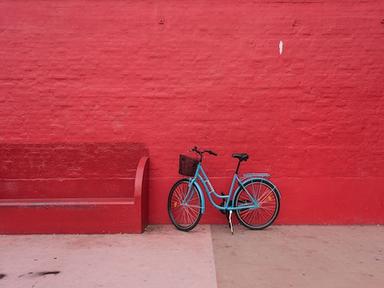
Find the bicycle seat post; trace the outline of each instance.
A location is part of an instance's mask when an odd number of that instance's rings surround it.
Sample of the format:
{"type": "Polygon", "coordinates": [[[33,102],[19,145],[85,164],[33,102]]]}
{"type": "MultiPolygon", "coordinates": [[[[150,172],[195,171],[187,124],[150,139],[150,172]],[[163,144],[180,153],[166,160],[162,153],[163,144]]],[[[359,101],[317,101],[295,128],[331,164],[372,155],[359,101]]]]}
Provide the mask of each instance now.
{"type": "Polygon", "coordinates": [[[238,173],[240,167],[241,161],[239,158],[238,162],[235,174],[239,174],[238,173]]]}

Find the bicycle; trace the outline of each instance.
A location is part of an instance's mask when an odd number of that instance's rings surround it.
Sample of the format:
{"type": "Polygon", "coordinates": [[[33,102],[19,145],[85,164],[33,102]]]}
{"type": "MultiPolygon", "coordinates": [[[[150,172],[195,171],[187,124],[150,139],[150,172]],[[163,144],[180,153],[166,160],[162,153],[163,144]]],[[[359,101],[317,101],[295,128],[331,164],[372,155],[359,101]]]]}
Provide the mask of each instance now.
{"type": "Polygon", "coordinates": [[[280,208],[280,202],[281,196],[279,191],[275,185],[268,179],[270,175],[266,173],[247,173],[239,177],[240,163],[249,159],[248,153],[236,153],[232,154],[233,158],[238,159],[237,167],[233,176],[231,185],[228,194],[217,194],[202,166],[203,155],[207,153],[214,156],[218,156],[218,154],[210,150],[200,150],[195,146],[191,151],[198,155],[198,159],[193,158],[183,155],[179,155],[179,174],[190,177],[178,180],[171,188],[168,199],[168,213],[171,221],[176,228],[182,231],[190,231],[198,224],[202,215],[205,211],[205,199],[203,190],[208,197],[209,202],[227,216],[228,223],[233,235],[234,232],[232,218],[233,211],[235,211],[237,218],[242,225],[253,230],[261,230],[266,228],[271,225],[277,218],[280,208]],[[223,201],[218,205],[213,199],[212,194],[218,199],[223,201]]]}

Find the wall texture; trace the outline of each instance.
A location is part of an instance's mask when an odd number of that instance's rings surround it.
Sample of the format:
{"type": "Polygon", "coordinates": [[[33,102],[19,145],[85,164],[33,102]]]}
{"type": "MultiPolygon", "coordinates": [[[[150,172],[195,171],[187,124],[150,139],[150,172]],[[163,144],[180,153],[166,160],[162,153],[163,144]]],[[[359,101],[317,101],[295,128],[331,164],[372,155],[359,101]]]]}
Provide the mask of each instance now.
{"type": "MultiPolygon", "coordinates": [[[[36,144],[67,143],[73,145],[100,143],[143,143],[148,149],[151,157],[150,184],[150,222],[167,223],[166,202],[169,189],[177,177],[178,154],[195,145],[211,148],[219,153],[221,157],[205,159],[206,169],[220,191],[224,191],[235,165],[230,156],[231,152],[248,152],[251,156],[241,171],[258,171],[271,173],[283,196],[279,223],[384,223],[384,98],[384,0],[355,1],[316,0],[312,1],[250,1],[164,0],[152,1],[22,1],[0,0],[0,144],[36,144]],[[285,45],[281,56],[278,50],[279,40],[285,45]]],[[[221,214],[210,208],[202,222],[218,223],[224,220],[221,214]]]]}

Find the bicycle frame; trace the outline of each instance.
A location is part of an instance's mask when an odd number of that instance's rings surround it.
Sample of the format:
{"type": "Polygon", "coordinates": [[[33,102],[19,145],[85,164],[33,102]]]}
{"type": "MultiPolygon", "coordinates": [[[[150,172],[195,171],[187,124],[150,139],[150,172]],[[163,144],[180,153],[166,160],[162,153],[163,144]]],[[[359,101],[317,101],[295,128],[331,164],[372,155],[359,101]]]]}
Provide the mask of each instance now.
{"type": "Polygon", "coordinates": [[[204,195],[201,190],[202,190],[199,184],[199,182],[202,184],[206,194],[207,194],[209,201],[214,207],[220,210],[225,210],[229,211],[234,210],[255,209],[260,207],[258,201],[252,197],[250,193],[246,189],[241,179],[239,178],[237,173],[234,174],[231,185],[229,191],[227,195],[221,195],[216,192],[202,166],[199,162],[194,176],[195,177],[190,178],[188,190],[187,194],[185,198],[182,202],[184,205],[190,201],[193,195],[192,188],[195,184],[197,186],[198,192],[202,198],[202,214],[205,210],[205,204],[204,195]],[[253,202],[252,204],[240,205],[234,208],[234,201],[232,201],[235,195],[233,195],[235,186],[237,182],[240,188],[241,186],[253,202]],[[217,198],[226,200],[223,206],[216,204],[212,198],[212,194],[217,198]]]}

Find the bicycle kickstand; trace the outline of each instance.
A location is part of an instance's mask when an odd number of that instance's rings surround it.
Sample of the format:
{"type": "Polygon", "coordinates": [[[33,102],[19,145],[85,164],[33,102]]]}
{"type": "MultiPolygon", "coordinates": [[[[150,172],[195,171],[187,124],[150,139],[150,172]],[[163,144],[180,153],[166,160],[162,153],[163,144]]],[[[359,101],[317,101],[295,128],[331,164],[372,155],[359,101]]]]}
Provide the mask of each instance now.
{"type": "Polygon", "coordinates": [[[229,211],[228,221],[232,235],[234,234],[234,229],[232,221],[232,210],[229,211]]]}

